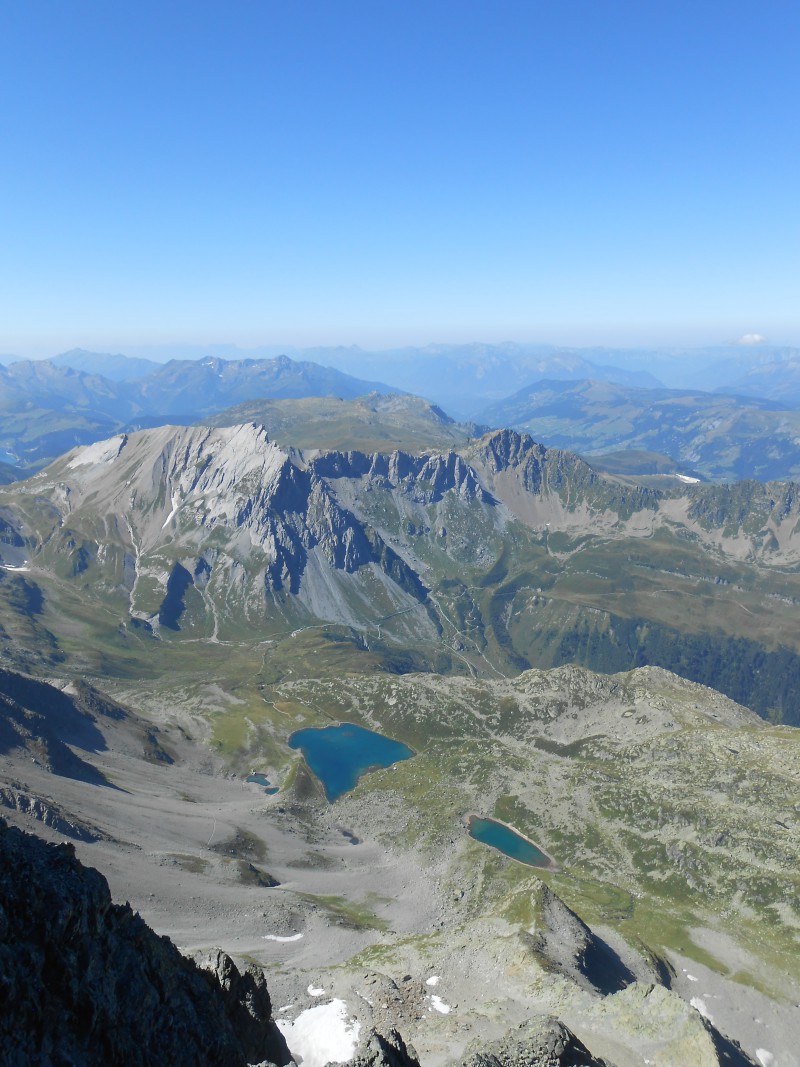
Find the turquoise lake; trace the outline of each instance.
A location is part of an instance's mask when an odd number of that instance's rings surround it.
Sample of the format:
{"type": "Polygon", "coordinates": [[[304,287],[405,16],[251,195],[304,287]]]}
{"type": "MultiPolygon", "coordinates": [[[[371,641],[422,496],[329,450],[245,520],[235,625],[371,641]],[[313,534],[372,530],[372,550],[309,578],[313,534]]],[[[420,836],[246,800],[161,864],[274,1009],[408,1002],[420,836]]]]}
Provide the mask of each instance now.
{"type": "Polygon", "coordinates": [[[263,773],[254,772],[246,778],[246,782],[264,786],[264,790],[267,795],[275,795],[278,791],[277,787],[271,787],[268,778],[263,773]]]}
{"type": "Polygon", "coordinates": [[[322,783],[327,799],[331,802],[354,788],[362,775],[372,770],[385,768],[413,756],[414,752],[408,746],[370,730],[348,723],[320,728],[309,728],[297,731],[288,738],[290,748],[301,750],[309,768],[322,783]]]}
{"type": "Polygon", "coordinates": [[[542,868],[551,866],[551,859],[528,840],[509,827],[495,820],[470,816],[468,822],[468,832],[475,840],[494,848],[510,858],[530,866],[542,868]]]}

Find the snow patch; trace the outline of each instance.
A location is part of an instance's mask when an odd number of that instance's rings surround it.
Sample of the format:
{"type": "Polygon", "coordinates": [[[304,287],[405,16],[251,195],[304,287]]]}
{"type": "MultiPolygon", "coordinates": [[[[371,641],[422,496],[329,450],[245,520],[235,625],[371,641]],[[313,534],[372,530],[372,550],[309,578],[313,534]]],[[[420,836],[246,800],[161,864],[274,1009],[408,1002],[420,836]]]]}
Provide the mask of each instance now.
{"type": "Polygon", "coordinates": [[[316,987],[311,983],[307,988],[308,994],[313,997],[318,997],[324,995],[325,989],[321,987],[316,987]]]}
{"type": "Polygon", "coordinates": [[[700,980],[696,977],[692,975],[687,972],[686,974],[687,980],[691,981],[692,982],[696,982],[700,980]]]}
{"type": "Polygon", "coordinates": [[[304,1067],[325,1067],[329,1062],[346,1063],[351,1060],[357,1047],[361,1026],[358,1020],[348,1018],[347,1004],[342,1000],[334,999],[330,1003],[313,1007],[304,1011],[293,1021],[282,1019],[276,1021],[277,1026],[285,1038],[293,1057],[301,1062],[304,1067]]]}
{"type": "Polygon", "coordinates": [[[167,517],[162,525],[162,530],[166,527],[175,514],[178,509],[179,503],[179,494],[173,493],[171,497],[171,510],[167,517]]]}
{"type": "Polygon", "coordinates": [[[762,1067],[771,1067],[775,1062],[774,1055],[766,1049],[758,1048],[755,1053],[757,1059],[762,1067]]]}
{"type": "Polygon", "coordinates": [[[706,1004],[700,997],[691,997],[690,1004],[701,1015],[710,1022],[714,1022],[708,1011],[706,1004]]]}
{"type": "Polygon", "coordinates": [[[442,1014],[449,1014],[451,1010],[451,1006],[445,1003],[439,996],[435,994],[431,996],[432,1007],[438,1012],[442,1014]]]}
{"type": "Polygon", "coordinates": [[[3,569],[7,571],[18,572],[29,572],[30,568],[26,565],[20,565],[16,566],[14,565],[0,564],[0,569],[3,569]]]}
{"type": "Polygon", "coordinates": [[[287,942],[294,942],[299,940],[303,937],[303,933],[301,932],[291,935],[285,936],[270,934],[266,935],[262,935],[262,939],[267,940],[286,943],[287,942]]]}
{"type": "Polygon", "coordinates": [[[702,479],[681,474],[676,474],[675,477],[682,482],[690,484],[699,484],[702,479]]]}
{"type": "Polygon", "coordinates": [[[440,980],[439,976],[434,975],[430,977],[426,980],[426,985],[431,986],[436,986],[440,980]]]}

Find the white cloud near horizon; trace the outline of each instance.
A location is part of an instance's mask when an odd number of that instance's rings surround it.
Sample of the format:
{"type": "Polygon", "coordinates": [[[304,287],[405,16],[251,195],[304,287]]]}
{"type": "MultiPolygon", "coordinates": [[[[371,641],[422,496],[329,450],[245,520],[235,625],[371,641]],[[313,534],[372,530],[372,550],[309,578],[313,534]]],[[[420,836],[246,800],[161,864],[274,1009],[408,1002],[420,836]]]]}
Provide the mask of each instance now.
{"type": "Polygon", "coordinates": [[[762,344],[766,342],[766,338],[758,333],[748,333],[741,336],[736,343],[743,346],[756,345],[762,344]]]}

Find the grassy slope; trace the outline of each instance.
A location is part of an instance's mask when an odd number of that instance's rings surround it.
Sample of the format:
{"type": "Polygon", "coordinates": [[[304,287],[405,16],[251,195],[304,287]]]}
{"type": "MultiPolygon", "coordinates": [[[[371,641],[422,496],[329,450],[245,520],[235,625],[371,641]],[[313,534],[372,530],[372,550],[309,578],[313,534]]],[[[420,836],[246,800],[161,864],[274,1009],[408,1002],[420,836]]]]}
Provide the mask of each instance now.
{"type": "Polygon", "coordinates": [[[426,449],[447,449],[461,446],[470,438],[470,427],[452,421],[418,398],[384,398],[374,395],[350,401],[332,397],[276,400],[262,399],[241,404],[205,421],[211,426],[228,426],[246,422],[257,422],[266,426],[271,438],[283,446],[304,449],[359,450],[365,452],[402,450],[416,452],[426,449]]]}

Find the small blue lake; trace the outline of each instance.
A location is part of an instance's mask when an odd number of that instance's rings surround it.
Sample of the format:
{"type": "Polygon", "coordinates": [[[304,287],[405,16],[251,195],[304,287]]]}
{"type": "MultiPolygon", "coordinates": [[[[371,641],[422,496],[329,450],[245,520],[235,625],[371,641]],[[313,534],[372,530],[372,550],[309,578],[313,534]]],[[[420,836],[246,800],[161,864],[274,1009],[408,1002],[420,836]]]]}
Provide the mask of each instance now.
{"type": "Polygon", "coordinates": [[[266,788],[263,789],[267,795],[275,795],[279,790],[275,787],[271,787],[267,776],[258,772],[254,772],[246,778],[247,782],[259,785],[266,788]]]}
{"type": "Polygon", "coordinates": [[[332,802],[355,787],[360,777],[371,770],[382,769],[413,756],[414,752],[404,744],[367,729],[348,723],[322,728],[309,728],[297,731],[289,737],[288,743],[291,748],[301,750],[309,768],[322,783],[327,799],[332,802]]]}
{"type": "Polygon", "coordinates": [[[552,860],[534,844],[511,828],[495,820],[471,815],[468,820],[468,832],[474,839],[495,849],[512,859],[533,867],[546,868],[552,865],[552,860]]]}

